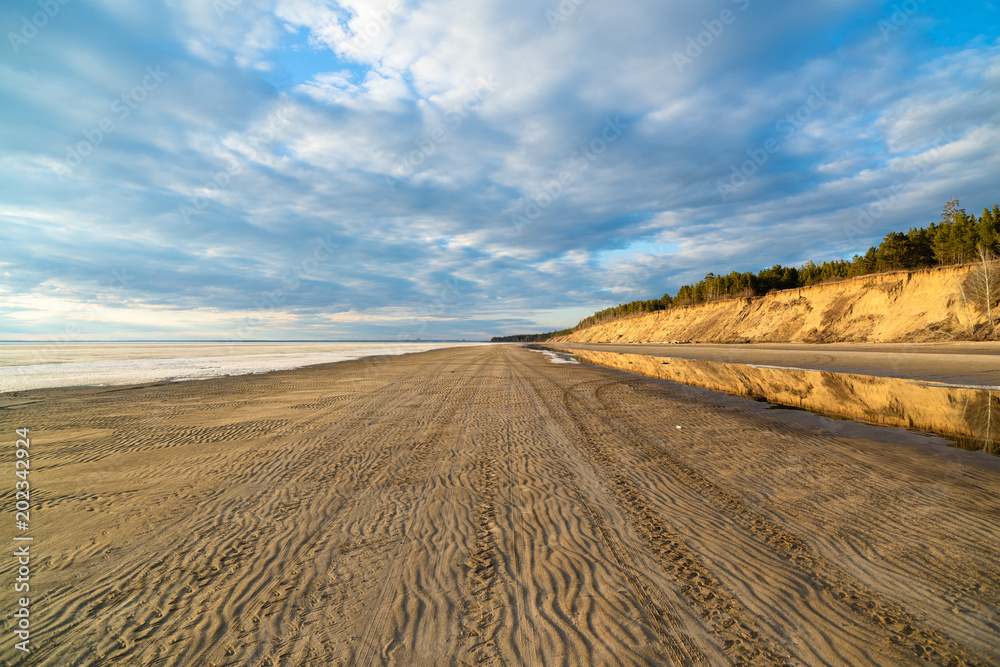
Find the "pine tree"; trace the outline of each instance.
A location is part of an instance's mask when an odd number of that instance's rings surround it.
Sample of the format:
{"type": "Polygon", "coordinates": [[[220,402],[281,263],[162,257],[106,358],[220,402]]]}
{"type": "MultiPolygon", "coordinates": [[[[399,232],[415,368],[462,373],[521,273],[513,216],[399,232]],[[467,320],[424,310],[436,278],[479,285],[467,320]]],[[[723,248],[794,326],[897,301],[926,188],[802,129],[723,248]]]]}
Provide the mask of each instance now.
{"type": "Polygon", "coordinates": [[[940,264],[950,264],[955,262],[956,252],[954,241],[953,225],[949,223],[943,223],[938,226],[938,230],[933,241],[933,250],[936,261],[940,264]]]}
{"type": "Polygon", "coordinates": [[[877,253],[877,262],[878,270],[892,270],[911,267],[912,258],[910,244],[907,235],[899,232],[889,232],[879,247],[877,253]]]}
{"type": "Polygon", "coordinates": [[[988,208],[984,208],[983,213],[977,226],[977,230],[980,244],[987,250],[994,253],[1000,250],[1000,220],[995,219],[992,213],[988,208]]]}
{"type": "Polygon", "coordinates": [[[946,204],[943,209],[942,217],[942,221],[949,224],[954,224],[955,220],[955,215],[959,207],[959,200],[952,197],[946,204]]]}
{"type": "Polygon", "coordinates": [[[934,233],[932,228],[915,228],[908,231],[906,235],[907,237],[911,256],[907,268],[927,267],[934,265],[933,239],[934,233]]]}
{"type": "Polygon", "coordinates": [[[958,262],[964,262],[971,261],[976,254],[976,247],[979,240],[975,217],[967,215],[963,209],[958,209],[955,214],[954,232],[953,236],[955,240],[958,262]]]}

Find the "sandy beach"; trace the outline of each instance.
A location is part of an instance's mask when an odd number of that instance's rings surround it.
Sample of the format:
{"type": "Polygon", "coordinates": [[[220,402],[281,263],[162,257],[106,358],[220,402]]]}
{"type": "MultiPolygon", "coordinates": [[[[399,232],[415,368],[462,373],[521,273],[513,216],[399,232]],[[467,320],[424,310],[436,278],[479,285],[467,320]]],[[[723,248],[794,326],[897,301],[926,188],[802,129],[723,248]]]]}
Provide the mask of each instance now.
{"type": "MultiPolygon", "coordinates": [[[[514,344],[438,350],[241,376],[137,386],[38,389],[0,395],[0,426],[11,449],[19,427],[31,433],[31,655],[27,664],[13,647],[13,618],[3,614],[0,653],[3,665],[313,665],[951,665],[1000,664],[1000,457],[946,447],[917,434],[767,409],[765,405],[600,366],[562,363],[514,344]]],[[[13,582],[18,562],[9,557],[0,562],[0,579],[13,582]]],[[[10,545],[14,522],[3,521],[3,535],[10,545]]],[[[12,493],[14,476],[6,472],[5,493],[12,493]]]]}

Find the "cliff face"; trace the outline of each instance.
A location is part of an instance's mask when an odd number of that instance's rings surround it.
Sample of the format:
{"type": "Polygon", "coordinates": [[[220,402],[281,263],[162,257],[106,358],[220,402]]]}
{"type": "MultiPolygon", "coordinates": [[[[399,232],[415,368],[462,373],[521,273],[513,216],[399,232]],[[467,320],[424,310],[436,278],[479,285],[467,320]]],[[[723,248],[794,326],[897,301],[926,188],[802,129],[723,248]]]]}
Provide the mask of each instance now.
{"type": "Polygon", "coordinates": [[[910,342],[973,338],[975,327],[985,324],[985,316],[974,304],[963,299],[960,287],[967,284],[974,267],[960,266],[866,276],[840,282],[784,291],[757,298],[734,299],[652,313],[589,327],[552,340],[556,342],[616,342],[683,341],[729,343],[738,342],[910,342]]]}

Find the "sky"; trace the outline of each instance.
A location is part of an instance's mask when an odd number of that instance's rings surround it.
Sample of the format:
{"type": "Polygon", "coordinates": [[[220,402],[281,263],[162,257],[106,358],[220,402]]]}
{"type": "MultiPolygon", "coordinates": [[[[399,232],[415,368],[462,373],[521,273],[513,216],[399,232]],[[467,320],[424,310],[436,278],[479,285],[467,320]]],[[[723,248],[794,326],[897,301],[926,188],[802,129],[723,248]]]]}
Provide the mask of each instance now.
{"type": "Polygon", "coordinates": [[[0,12],[0,341],[471,339],[568,327],[596,310],[633,299],[657,297],[708,274],[842,258],[863,252],[890,231],[928,225],[952,196],[975,215],[1000,200],[1000,6],[997,1],[740,0],[11,0],[0,12]]]}

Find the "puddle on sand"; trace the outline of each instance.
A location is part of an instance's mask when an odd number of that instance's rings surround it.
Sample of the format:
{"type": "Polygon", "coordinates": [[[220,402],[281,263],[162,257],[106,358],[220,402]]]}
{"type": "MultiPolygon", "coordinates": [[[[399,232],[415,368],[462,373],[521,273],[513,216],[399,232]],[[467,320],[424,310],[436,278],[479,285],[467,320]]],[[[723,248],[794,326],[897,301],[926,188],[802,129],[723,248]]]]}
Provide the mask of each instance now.
{"type": "Polygon", "coordinates": [[[851,419],[871,424],[907,428],[936,434],[953,441],[962,448],[1000,454],[1000,392],[965,387],[939,386],[902,379],[798,369],[791,369],[576,349],[561,349],[584,361],[689,385],[727,392],[732,395],[770,403],[777,407],[802,409],[830,416],[851,419]]]}
{"type": "Polygon", "coordinates": [[[572,355],[562,354],[551,350],[534,348],[528,347],[532,351],[542,353],[548,358],[550,362],[560,364],[575,364],[580,362],[574,359],[572,355]]]}

